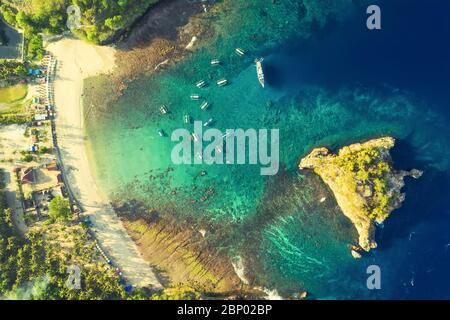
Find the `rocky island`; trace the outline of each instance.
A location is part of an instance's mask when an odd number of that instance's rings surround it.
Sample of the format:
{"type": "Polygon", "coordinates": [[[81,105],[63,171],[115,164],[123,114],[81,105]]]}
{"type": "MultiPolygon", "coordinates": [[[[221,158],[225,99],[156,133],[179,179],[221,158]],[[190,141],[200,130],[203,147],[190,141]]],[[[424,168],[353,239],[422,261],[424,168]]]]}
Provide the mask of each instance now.
{"type": "MultiPolygon", "coordinates": [[[[414,169],[410,171],[398,171],[393,168],[390,150],[395,144],[395,139],[391,137],[384,137],[361,143],[357,143],[341,148],[336,155],[324,147],[316,148],[308,155],[300,160],[299,169],[311,169],[320,176],[332,191],[343,214],[349,218],[358,232],[360,248],[366,251],[376,247],[375,237],[375,223],[380,224],[389,216],[392,211],[400,207],[405,198],[405,194],[400,191],[404,185],[404,176],[411,176],[417,179],[422,175],[421,171],[414,169]]],[[[352,248],[352,253],[355,258],[360,257],[357,248],[352,248]]]]}

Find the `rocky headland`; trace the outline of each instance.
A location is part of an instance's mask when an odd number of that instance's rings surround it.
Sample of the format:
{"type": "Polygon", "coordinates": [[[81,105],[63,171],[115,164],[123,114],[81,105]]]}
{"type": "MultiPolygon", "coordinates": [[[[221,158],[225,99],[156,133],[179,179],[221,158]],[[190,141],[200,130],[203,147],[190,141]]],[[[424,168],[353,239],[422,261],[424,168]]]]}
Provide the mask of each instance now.
{"type": "MultiPolygon", "coordinates": [[[[411,176],[417,179],[422,175],[421,171],[414,169],[410,171],[394,170],[390,150],[395,144],[395,139],[391,137],[384,137],[361,143],[356,143],[342,148],[335,154],[323,147],[313,149],[311,153],[300,160],[299,169],[310,169],[320,176],[332,191],[340,208],[345,216],[349,218],[357,230],[359,237],[358,246],[365,251],[376,248],[375,235],[375,224],[381,224],[389,216],[392,211],[400,207],[405,198],[405,194],[401,190],[404,185],[404,176],[411,176]]],[[[360,257],[357,246],[352,248],[352,254],[355,258],[360,257]]]]}

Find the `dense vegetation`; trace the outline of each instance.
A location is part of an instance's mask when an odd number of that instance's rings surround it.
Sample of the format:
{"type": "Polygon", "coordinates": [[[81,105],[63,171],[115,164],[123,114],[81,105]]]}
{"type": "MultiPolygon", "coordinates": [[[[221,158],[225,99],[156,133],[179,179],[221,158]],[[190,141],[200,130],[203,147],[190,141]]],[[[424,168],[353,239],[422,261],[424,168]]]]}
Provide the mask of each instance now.
{"type": "Polygon", "coordinates": [[[153,294],[150,299],[153,300],[198,300],[201,298],[201,294],[196,290],[192,288],[180,286],[180,287],[169,288],[158,294],[153,294]]]}
{"type": "Polygon", "coordinates": [[[26,106],[30,101],[26,101],[24,102],[20,102],[13,105],[9,107],[4,107],[0,108],[0,125],[23,124],[31,122],[33,117],[30,113],[26,111],[26,106]]]}
{"type": "Polygon", "coordinates": [[[25,67],[22,63],[15,61],[4,60],[0,60],[0,80],[12,80],[15,78],[17,79],[26,77],[27,75],[27,71],[25,67]]]}
{"type": "Polygon", "coordinates": [[[358,151],[344,155],[346,156],[334,158],[339,166],[351,172],[353,172],[356,178],[356,187],[360,192],[364,192],[371,196],[366,199],[369,199],[366,210],[371,219],[381,221],[388,217],[390,211],[389,206],[389,201],[390,197],[387,191],[389,190],[388,181],[388,173],[392,171],[392,166],[383,159],[380,149],[376,148],[369,148],[358,151]]]}
{"type": "Polygon", "coordinates": [[[93,244],[88,243],[85,232],[77,232],[72,250],[61,250],[56,244],[46,240],[48,230],[31,230],[25,236],[21,235],[14,225],[11,210],[7,208],[4,194],[0,193],[0,295],[5,295],[15,298],[42,299],[118,299],[127,297],[123,288],[119,283],[118,278],[114,273],[98,260],[93,244]],[[68,278],[67,267],[72,264],[80,265],[82,271],[81,275],[81,290],[70,289],[66,284],[68,278]]]}
{"type": "MultiPolygon", "coordinates": [[[[159,0],[19,0],[5,0],[0,7],[0,12],[6,21],[11,24],[24,30],[26,38],[31,40],[40,33],[51,34],[59,34],[67,30],[66,23],[68,19],[67,9],[71,4],[76,5],[80,8],[81,14],[81,27],[76,33],[80,36],[94,43],[103,43],[109,40],[115,35],[117,31],[125,28],[129,26],[153,4],[159,0]]],[[[34,51],[38,49],[38,41],[36,37],[33,41],[34,51]]],[[[32,54],[29,49],[28,53],[32,54]]]]}
{"type": "Polygon", "coordinates": [[[61,197],[62,196],[58,196],[51,200],[49,204],[49,216],[52,222],[59,221],[69,221],[72,215],[70,207],[70,204],[68,200],[61,197]]]}
{"type": "MultiPolygon", "coordinates": [[[[94,242],[88,240],[87,227],[74,226],[72,222],[45,224],[39,227],[30,226],[30,230],[23,236],[15,226],[12,217],[12,211],[7,206],[6,199],[4,193],[0,191],[0,297],[6,297],[14,299],[92,299],[169,300],[183,300],[200,299],[200,293],[189,287],[177,287],[165,289],[158,293],[143,289],[135,289],[130,293],[126,293],[123,285],[113,270],[103,263],[95,248],[94,242]],[[81,289],[73,289],[68,286],[69,274],[67,268],[73,265],[79,266],[81,271],[81,289]]],[[[51,209],[63,214],[65,220],[67,220],[67,202],[58,199],[55,203],[55,208],[51,209]]],[[[0,169],[0,178],[4,175],[0,169]]]]}

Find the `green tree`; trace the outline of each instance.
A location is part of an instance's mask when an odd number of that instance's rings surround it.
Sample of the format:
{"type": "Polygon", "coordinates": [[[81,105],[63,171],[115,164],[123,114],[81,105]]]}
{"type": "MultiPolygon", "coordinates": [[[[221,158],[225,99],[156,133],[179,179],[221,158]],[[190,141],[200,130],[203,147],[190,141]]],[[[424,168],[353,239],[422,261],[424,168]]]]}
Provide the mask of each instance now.
{"type": "Polygon", "coordinates": [[[43,40],[41,36],[39,35],[34,35],[29,39],[28,46],[28,53],[27,55],[29,60],[40,60],[44,57],[45,52],[43,44],[43,40]]]}
{"type": "Polygon", "coordinates": [[[70,204],[68,200],[61,197],[62,196],[57,196],[50,202],[49,207],[49,215],[51,219],[51,220],[55,221],[59,220],[60,221],[65,221],[69,220],[72,216],[71,210],[70,208],[70,204]]]}
{"type": "Polygon", "coordinates": [[[29,18],[23,11],[19,11],[16,16],[16,22],[19,27],[24,29],[28,27],[30,23],[30,19],[29,18]]]}
{"type": "Polygon", "coordinates": [[[108,17],[105,21],[105,25],[110,29],[113,30],[121,28],[123,25],[123,17],[120,15],[116,15],[116,16],[109,18],[108,17]]]}

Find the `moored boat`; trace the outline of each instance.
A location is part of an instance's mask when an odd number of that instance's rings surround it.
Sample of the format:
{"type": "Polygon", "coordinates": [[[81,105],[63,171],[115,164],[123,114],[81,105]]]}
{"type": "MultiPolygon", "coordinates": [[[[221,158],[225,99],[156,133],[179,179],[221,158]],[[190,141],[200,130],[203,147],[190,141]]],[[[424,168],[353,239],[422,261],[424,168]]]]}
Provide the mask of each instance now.
{"type": "Polygon", "coordinates": [[[240,48],[236,48],[235,51],[239,56],[244,56],[246,54],[244,50],[240,48]]]}
{"type": "Polygon", "coordinates": [[[206,127],[212,124],[214,121],[211,117],[210,119],[206,121],[203,125],[205,127],[206,127]]]}
{"type": "Polygon", "coordinates": [[[162,113],[163,115],[168,113],[168,108],[164,105],[163,104],[160,108],[161,115],[162,113]]]}
{"type": "Polygon", "coordinates": [[[257,74],[258,80],[262,87],[264,88],[265,86],[265,78],[262,64],[263,60],[263,58],[260,58],[255,60],[257,74]]]}
{"type": "Polygon", "coordinates": [[[207,109],[209,107],[209,103],[206,101],[204,102],[200,105],[200,109],[203,110],[207,109]]]}
{"type": "Polygon", "coordinates": [[[200,95],[196,94],[191,94],[190,96],[191,100],[199,100],[200,99],[200,95]]]}
{"type": "Polygon", "coordinates": [[[211,65],[213,66],[217,66],[221,64],[221,61],[217,59],[213,59],[212,61],[211,59],[211,65]]]}
{"type": "Polygon", "coordinates": [[[196,85],[198,88],[202,88],[206,86],[206,82],[203,80],[201,80],[197,82],[196,85]]]}
{"type": "Polygon", "coordinates": [[[228,80],[226,79],[222,79],[217,81],[217,85],[222,86],[224,86],[228,84],[228,80]]]}

